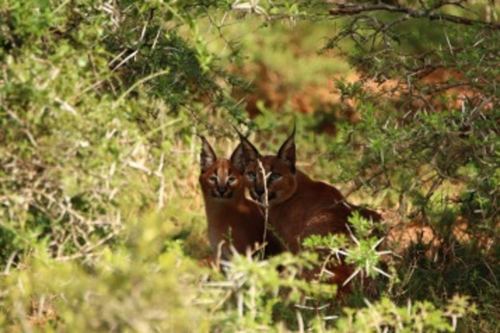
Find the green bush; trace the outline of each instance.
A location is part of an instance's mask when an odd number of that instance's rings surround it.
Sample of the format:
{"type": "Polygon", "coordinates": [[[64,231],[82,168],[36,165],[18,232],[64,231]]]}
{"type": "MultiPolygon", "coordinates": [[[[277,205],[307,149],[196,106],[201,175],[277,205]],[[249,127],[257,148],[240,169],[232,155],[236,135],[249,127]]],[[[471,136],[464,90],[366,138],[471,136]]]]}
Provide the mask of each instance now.
{"type": "MultiPolygon", "coordinates": [[[[39,0],[0,0],[0,326],[5,331],[272,331],[313,329],[319,331],[496,331],[499,312],[498,219],[500,178],[498,144],[498,29],[486,22],[468,25],[425,19],[437,13],[478,20],[440,3],[427,4],[401,1],[401,8],[416,10],[421,16],[379,12],[372,16],[342,14],[339,21],[327,11],[334,5],[311,1],[185,1],[113,2],[98,0],[53,1],[39,0]],[[297,122],[299,166],[314,177],[337,182],[349,198],[396,214],[401,221],[421,221],[433,230],[439,246],[418,241],[387,263],[377,248],[384,237],[370,237],[373,225],[357,216],[352,216],[353,236],[311,237],[305,244],[313,250],[318,247],[348,255],[346,260],[364,274],[353,276],[354,293],[340,302],[335,299],[335,287],[301,279],[301,272],[319,263],[317,256],[306,252],[296,258],[286,253],[262,262],[241,254],[226,264],[224,275],[204,262],[210,251],[206,240],[202,198],[198,189],[198,132],[216,137],[219,150],[235,148],[230,122],[248,126],[266,151],[274,152],[292,127],[288,120],[297,122]],[[333,109],[311,114],[294,114],[289,95],[281,111],[265,107],[265,101],[256,102],[260,113],[248,120],[244,101],[232,96],[234,89],[248,90],[250,78],[235,70],[250,63],[267,65],[292,87],[325,84],[331,75],[346,76],[357,70],[361,78],[354,83],[337,78],[336,88],[341,97],[333,109]],[[417,80],[431,60],[434,67],[450,68],[460,75],[440,83],[417,80]],[[453,94],[443,94],[451,86],[465,87],[474,93],[456,107],[453,94]],[[350,123],[340,114],[350,106],[359,116],[360,122],[350,123]],[[364,292],[360,276],[371,276],[377,292],[364,292]],[[396,83],[397,90],[372,89],[374,82],[396,83]],[[315,130],[334,121],[335,136],[315,130]],[[457,218],[467,222],[463,237],[456,235],[457,218]],[[322,56],[315,54],[324,45],[322,56]]],[[[496,9],[480,2],[470,9],[489,8],[493,18],[496,9]]]]}

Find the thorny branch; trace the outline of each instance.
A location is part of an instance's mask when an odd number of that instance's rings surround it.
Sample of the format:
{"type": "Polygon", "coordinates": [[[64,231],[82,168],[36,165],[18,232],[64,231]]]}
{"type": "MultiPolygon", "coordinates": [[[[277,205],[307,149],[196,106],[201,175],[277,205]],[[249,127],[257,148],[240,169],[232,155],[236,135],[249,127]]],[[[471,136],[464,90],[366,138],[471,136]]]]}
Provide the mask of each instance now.
{"type": "Polygon", "coordinates": [[[439,1],[437,4],[429,8],[422,8],[416,9],[405,7],[400,5],[396,6],[380,3],[377,4],[363,5],[351,3],[343,4],[338,4],[336,8],[334,8],[329,11],[331,15],[344,16],[355,15],[368,12],[382,11],[396,13],[400,13],[404,14],[408,17],[415,18],[427,18],[430,20],[435,20],[446,21],[459,24],[470,25],[479,24],[492,29],[500,29],[500,23],[484,21],[437,12],[436,11],[446,5],[460,6],[461,1],[439,1]]]}

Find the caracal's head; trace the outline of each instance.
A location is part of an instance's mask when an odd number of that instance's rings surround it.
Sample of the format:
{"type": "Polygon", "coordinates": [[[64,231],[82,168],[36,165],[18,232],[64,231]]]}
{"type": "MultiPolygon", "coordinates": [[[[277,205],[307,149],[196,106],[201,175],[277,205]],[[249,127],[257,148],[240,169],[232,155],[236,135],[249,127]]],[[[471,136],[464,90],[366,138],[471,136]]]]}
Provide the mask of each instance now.
{"type": "Polygon", "coordinates": [[[203,192],[207,195],[215,199],[220,201],[244,197],[245,187],[243,177],[243,173],[245,168],[243,155],[243,151],[240,144],[234,151],[229,160],[225,158],[217,158],[213,149],[205,138],[201,136],[202,144],[200,159],[201,174],[199,179],[203,192]]]}
{"type": "Polygon", "coordinates": [[[246,185],[252,198],[261,203],[265,203],[265,195],[267,187],[267,199],[270,206],[283,202],[290,198],[296,192],[296,150],[294,140],[295,129],[288,139],[282,145],[276,156],[261,156],[257,149],[244,137],[240,136],[246,168],[244,177],[246,185]]]}

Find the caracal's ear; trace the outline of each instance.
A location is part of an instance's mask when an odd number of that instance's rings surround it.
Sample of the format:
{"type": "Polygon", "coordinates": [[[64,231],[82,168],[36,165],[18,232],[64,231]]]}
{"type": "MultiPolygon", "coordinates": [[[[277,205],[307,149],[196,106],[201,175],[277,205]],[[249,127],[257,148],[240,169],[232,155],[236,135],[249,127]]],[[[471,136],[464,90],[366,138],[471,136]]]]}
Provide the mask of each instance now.
{"type": "Polygon", "coordinates": [[[200,155],[200,165],[202,173],[203,173],[214,164],[217,158],[215,153],[211,146],[205,138],[206,137],[200,136],[200,138],[202,141],[202,147],[200,155]]]}
{"type": "Polygon", "coordinates": [[[294,140],[295,132],[295,125],[291,134],[282,145],[280,148],[277,156],[289,166],[292,173],[295,173],[296,169],[296,148],[294,140]]]}
{"type": "Polygon", "coordinates": [[[237,170],[242,174],[244,173],[246,166],[246,165],[245,157],[241,142],[236,148],[232,154],[230,158],[230,161],[237,170]]]}
{"type": "Polygon", "coordinates": [[[262,156],[260,154],[254,145],[244,137],[240,136],[241,144],[242,149],[245,162],[244,161],[245,165],[247,165],[251,162],[256,160],[262,156]]]}
{"type": "Polygon", "coordinates": [[[239,132],[237,128],[233,125],[233,127],[237,133],[240,139],[241,144],[240,145],[243,153],[245,166],[249,164],[251,161],[255,161],[260,157],[262,156],[260,154],[254,145],[244,136],[239,132]]]}

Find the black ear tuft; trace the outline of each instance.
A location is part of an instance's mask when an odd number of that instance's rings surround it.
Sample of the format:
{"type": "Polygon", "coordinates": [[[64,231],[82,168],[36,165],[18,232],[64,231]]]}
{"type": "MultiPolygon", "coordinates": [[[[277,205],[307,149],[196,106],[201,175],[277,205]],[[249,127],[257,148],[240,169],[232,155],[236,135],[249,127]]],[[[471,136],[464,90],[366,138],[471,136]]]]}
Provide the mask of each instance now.
{"type": "Polygon", "coordinates": [[[252,161],[254,161],[261,157],[260,153],[258,151],[254,145],[244,136],[240,133],[238,129],[233,125],[233,127],[237,133],[240,139],[241,144],[240,145],[243,153],[245,166],[252,161]]]}
{"type": "Polygon", "coordinates": [[[215,153],[211,146],[205,138],[205,137],[201,136],[200,137],[202,141],[202,147],[200,155],[200,165],[202,173],[203,173],[214,164],[217,158],[215,153]]]}
{"type": "Polygon", "coordinates": [[[287,164],[290,168],[293,174],[296,170],[296,148],[294,140],[295,132],[296,130],[295,125],[291,134],[282,145],[280,148],[277,156],[287,164]]]}
{"type": "Polygon", "coordinates": [[[236,148],[232,154],[230,158],[230,161],[237,170],[242,174],[243,174],[246,168],[246,162],[244,153],[241,142],[236,148]]]}
{"type": "Polygon", "coordinates": [[[242,148],[245,161],[245,165],[246,165],[252,161],[256,161],[257,159],[261,157],[261,155],[253,144],[245,138],[244,137],[240,137],[241,142],[241,146],[242,148]]]}

